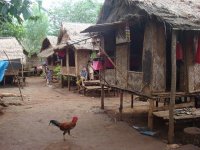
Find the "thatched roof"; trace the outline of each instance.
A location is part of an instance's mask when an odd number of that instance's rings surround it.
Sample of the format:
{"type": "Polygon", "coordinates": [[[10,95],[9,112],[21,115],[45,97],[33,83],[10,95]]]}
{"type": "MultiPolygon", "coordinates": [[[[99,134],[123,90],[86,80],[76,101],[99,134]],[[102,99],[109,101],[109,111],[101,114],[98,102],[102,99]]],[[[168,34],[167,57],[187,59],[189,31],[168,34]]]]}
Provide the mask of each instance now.
{"type": "Polygon", "coordinates": [[[54,53],[53,48],[55,46],[56,46],[58,38],[55,36],[48,36],[43,40],[41,49],[39,54],[37,55],[40,57],[48,57],[54,53]]]}
{"type": "Polygon", "coordinates": [[[168,24],[174,28],[183,29],[200,29],[200,0],[106,0],[102,8],[97,24],[108,23],[119,21],[128,18],[130,19],[132,17],[133,19],[137,16],[141,17],[140,18],[144,17],[149,18],[155,17],[156,18],[160,21],[168,23],[168,24]]]}
{"type": "Polygon", "coordinates": [[[23,48],[22,47],[16,39],[17,38],[11,37],[0,37],[0,60],[8,60],[9,57],[10,60],[15,59],[22,59],[22,57],[24,61],[25,60],[25,56],[23,52],[23,48]],[[6,53],[8,55],[8,59],[5,54],[6,53]],[[4,53],[3,51],[5,51],[5,53],[4,53]]]}
{"type": "Polygon", "coordinates": [[[97,48],[94,48],[92,43],[92,39],[88,39],[90,36],[88,34],[80,33],[82,31],[92,25],[93,24],[76,23],[69,23],[63,22],[61,27],[59,36],[58,37],[58,43],[64,46],[65,47],[64,43],[65,44],[70,45],[73,43],[76,43],[78,44],[73,44],[73,45],[75,49],[90,50],[97,50],[97,48]],[[77,41],[81,41],[82,39],[83,41],[77,43],[77,41]],[[83,40],[84,39],[86,39],[88,40],[83,40]]]}

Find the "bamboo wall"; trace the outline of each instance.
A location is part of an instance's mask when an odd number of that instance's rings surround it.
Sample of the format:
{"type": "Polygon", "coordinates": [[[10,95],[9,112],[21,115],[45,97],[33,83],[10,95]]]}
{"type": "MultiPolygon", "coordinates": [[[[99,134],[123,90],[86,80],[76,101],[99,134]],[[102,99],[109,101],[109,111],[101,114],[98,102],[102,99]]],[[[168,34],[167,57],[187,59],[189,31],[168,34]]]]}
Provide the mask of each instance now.
{"type": "Polygon", "coordinates": [[[128,80],[127,77],[128,69],[127,71],[128,67],[128,57],[129,45],[127,44],[123,44],[125,45],[118,45],[116,48],[116,67],[117,65],[116,73],[116,85],[122,88],[127,88],[127,84],[128,80]]]}
{"type": "Polygon", "coordinates": [[[153,54],[152,57],[153,60],[152,65],[152,76],[151,89],[152,93],[154,91],[158,92],[165,91],[166,87],[166,44],[165,33],[163,25],[162,26],[157,24],[152,24],[153,33],[152,38],[153,42],[152,49],[153,54]]]}
{"type": "Polygon", "coordinates": [[[88,62],[90,58],[90,51],[86,50],[77,50],[77,60],[75,61],[77,65],[76,64],[77,71],[77,75],[79,75],[81,70],[84,68],[82,67],[87,67],[88,62]]]}
{"type": "Polygon", "coordinates": [[[189,42],[194,38],[194,34],[196,33],[187,33],[186,36],[186,42],[184,43],[187,43],[186,48],[187,63],[188,73],[187,77],[188,81],[188,90],[189,92],[193,92],[200,91],[200,64],[195,63],[195,49],[193,43],[189,42]]]}

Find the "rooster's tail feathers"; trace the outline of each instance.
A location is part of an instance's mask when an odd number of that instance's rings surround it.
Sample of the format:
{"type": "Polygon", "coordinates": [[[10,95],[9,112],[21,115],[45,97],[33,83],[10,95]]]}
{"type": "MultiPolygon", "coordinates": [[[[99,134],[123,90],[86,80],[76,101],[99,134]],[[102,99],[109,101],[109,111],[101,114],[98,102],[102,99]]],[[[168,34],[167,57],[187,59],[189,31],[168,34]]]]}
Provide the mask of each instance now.
{"type": "Polygon", "coordinates": [[[52,124],[55,126],[59,127],[60,124],[61,123],[55,120],[50,120],[49,125],[52,124]]]}

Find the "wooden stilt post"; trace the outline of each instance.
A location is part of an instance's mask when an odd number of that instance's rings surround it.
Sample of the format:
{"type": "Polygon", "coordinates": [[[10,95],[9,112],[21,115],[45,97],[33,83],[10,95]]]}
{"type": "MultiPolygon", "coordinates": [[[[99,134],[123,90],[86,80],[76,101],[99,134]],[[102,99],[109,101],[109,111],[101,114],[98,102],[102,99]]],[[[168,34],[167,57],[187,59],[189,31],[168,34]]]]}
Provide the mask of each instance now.
{"type": "Polygon", "coordinates": [[[124,91],[120,90],[120,108],[119,106],[120,119],[120,120],[124,119],[122,117],[123,103],[123,92],[124,91]]]}
{"type": "Polygon", "coordinates": [[[148,119],[148,127],[149,129],[153,130],[153,116],[154,104],[154,100],[150,99],[149,100],[150,105],[149,103],[148,119]]]}
{"type": "Polygon", "coordinates": [[[134,95],[132,93],[131,96],[131,108],[133,108],[134,95]]]}
{"type": "Polygon", "coordinates": [[[67,77],[68,83],[68,89],[70,92],[70,76],[67,77]]]}
{"type": "Polygon", "coordinates": [[[101,84],[101,109],[104,109],[104,100],[105,96],[104,89],[104,84],[101,84]]]}
{"type": "Polygon", "coordinates": [[[5,74],[3,79],[4,81],[4,87],[6,83],[6,79],[5,74]]]}
{"type": "Polygon", "coordinates": [[[156,101],[156,107],[158,107],[158,98],[156,101]]]}
{"type": "Polygon", "coordinates": [[[176,86],[176,36],[177,36],[175,31],[172,31],[172,35],[171,52],[171,63],[172,67],[171,82],[171,93],[170,97],[169,114],[169,122],[168,137],[168,141],[170,144],[173,143],[174,139],[174,108],[175,102],[176,86]]]}
{"type": "Polygon", "coordinates": [[[61,75],[61,88],[64,88],[63,81],[63,75],[61,75]]]}

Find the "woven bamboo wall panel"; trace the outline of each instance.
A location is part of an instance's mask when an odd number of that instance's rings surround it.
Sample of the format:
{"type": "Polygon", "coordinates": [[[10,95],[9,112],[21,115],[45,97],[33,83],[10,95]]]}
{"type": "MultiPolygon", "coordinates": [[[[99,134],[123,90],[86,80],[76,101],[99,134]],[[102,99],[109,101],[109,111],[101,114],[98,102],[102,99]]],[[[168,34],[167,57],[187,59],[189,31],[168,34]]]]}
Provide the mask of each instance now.
{"type": "Polygon", "coordinates": [[[127,71],[128,65],[128,45],[119,45],[121,46],[117,46],[116,55],[116,67],[117,65],[116,72],[116,85],[120,87],[126,88],[127,86],[128,79],[127,78],[127,73],[128,69],[127,71]]]}

